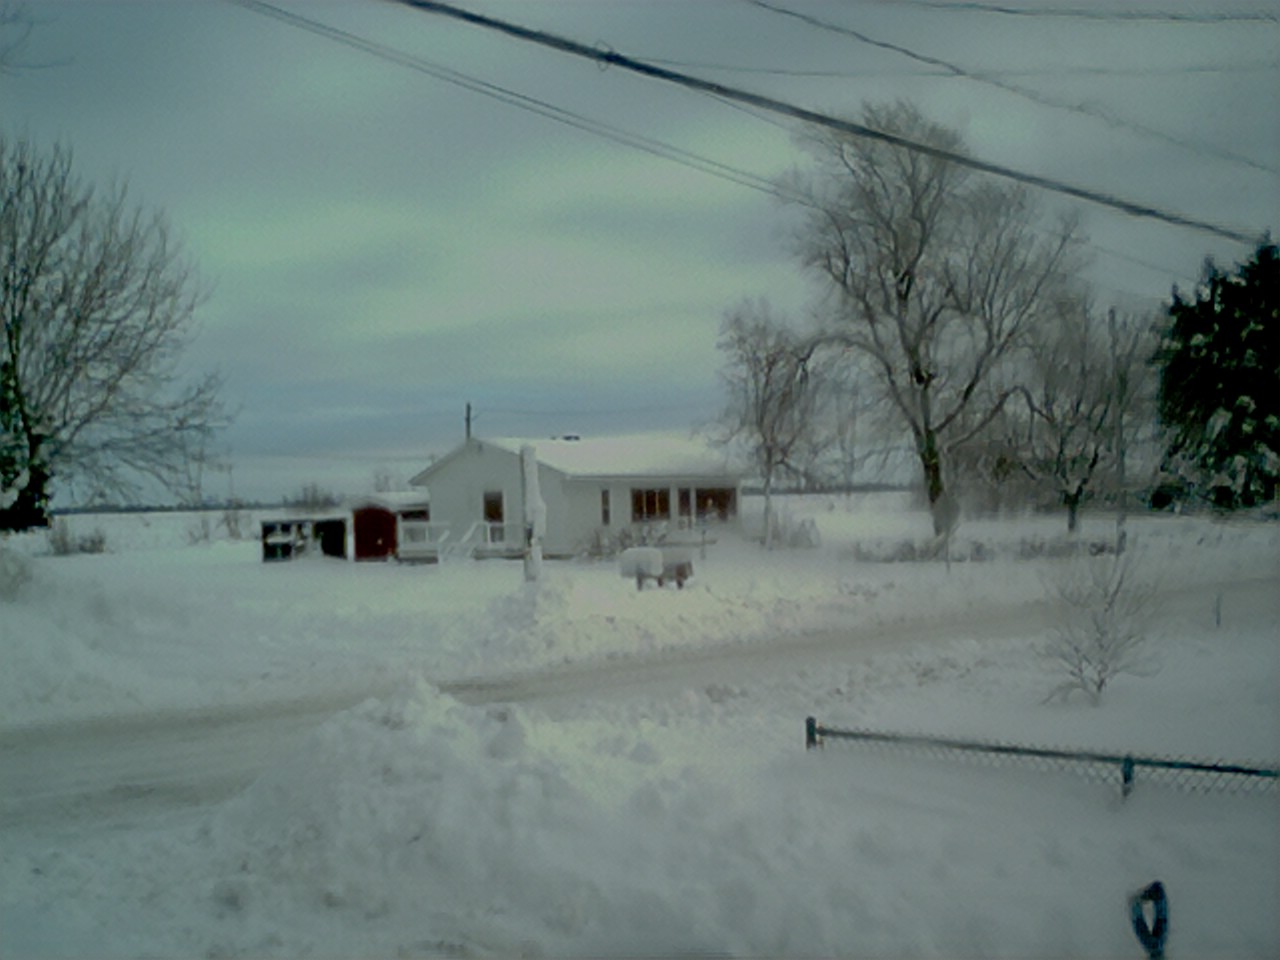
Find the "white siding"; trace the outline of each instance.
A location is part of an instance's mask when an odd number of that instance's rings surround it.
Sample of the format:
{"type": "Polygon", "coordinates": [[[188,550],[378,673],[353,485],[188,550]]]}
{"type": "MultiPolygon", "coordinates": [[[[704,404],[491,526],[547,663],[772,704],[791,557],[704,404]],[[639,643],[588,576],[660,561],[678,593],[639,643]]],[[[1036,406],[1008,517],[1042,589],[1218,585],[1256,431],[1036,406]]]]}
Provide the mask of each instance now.
{"type": "MultiPolygon", "coordinates": [[[[692,476],[566,477],[560,470],[539,462],[539,483],[546,508],[547,531],[542,547],[546,556],[573,556],[590,547],[600,531],[611,538],[632,526],[632,488],[669,490],[671,529],[678,529],[685,518],[679,517],[679,491],[709,485],[721,486],[724,481],[692,476]],[[601,494],[606,489],[610,497],[610,522],[607,527],[602,523],[601,494]]],[[[515,555],[524,547],[521,467],[518,450],[473,439],[413,481],[425,485],[430,498],[432,524],[448,523],[450,543],[460,541],[475,524],[484,520],[484,493],[502,491],[507,549],[515,555]]]]}

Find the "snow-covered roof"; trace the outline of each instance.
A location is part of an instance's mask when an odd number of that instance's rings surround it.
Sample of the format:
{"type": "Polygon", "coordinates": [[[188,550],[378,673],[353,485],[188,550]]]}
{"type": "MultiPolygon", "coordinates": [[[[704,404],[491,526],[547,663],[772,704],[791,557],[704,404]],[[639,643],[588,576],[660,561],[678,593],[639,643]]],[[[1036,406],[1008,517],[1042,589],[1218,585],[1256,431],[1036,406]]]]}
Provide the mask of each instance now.
{"type": "Polygon", "coordinates": [[[366,506],[377,506],[392,511],[428,506],[430,496],[426,490],[419,489],[414,491],[395,491],[383,492],[356,497],[347,503],[351,510],[366,506]]]}
{"type": "Polygon", "coordinates": [[[541,438],[494,438],[485,442],[517,454],[526,443],[534,447],[539,462],[570,477],[701,477],[730,478],[739,476],[740,472],[723,452],[708,445],[705,441],[667,434],[639,434],[624,436],[587,438],[569,437],[541,438]]]}
{"type": "Polygon", "coordinates": [[[430,484],[432,476],[459,457],[470,447],[487,446],[519,456],[523,446],[532,445],[541,464],[570,478],[656,478],[717,480],[728,483],[738,483],[744,472],[724,451],[713,447],[705,441],[672,434],[635,434],[623,436],[587,438],[574,436],[519,438],[492,438],[468,440],[409,480],[410,485],[419,489],[430,484]]]}

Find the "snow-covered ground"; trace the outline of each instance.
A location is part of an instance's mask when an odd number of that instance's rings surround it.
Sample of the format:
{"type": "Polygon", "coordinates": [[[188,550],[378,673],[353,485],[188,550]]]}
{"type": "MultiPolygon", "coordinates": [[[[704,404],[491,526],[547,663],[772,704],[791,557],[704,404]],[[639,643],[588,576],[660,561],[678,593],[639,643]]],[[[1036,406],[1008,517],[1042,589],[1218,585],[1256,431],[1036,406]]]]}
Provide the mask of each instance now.
{"type": "MultiPolygon", "coordinates": [[[[899,560],[928,539],[928,518],[895,494],[789,500],[784,512],[817,521],[821,547],[767,552],[730,535],[709,546],[687,588],[639,591],[609,563],[548,563],[538,585],[524,584],[519,563],[496,561],[420,567],[314,560],[262,565],[256,540],[188,544],[190,515],[72,516],[74,533],[104,532],[107,554],[47,557],[40,537],[10,539],[5,549],[31,556],[32,578],[0,614],[0,957],[579,955],[1141,957],[1125,898],[1157,878],[1171,902],[1170,957],[1280,955],[1280,791],[1192,794],[1141,781],[1124,802],[1115,787],[1065,773],[985,766],[837,743],[806,753],[802,720],[1028,743],[1259,762],[1280,760],[1280,525],[1156,515],[1129,520],[1140,573],[1161,598],[1148,641],[1159,671],[1115,679],[1097,708],[1080,699],[1043,701],[1059,679],[1038,651],[1050,633],[1045,584],[1067,569],[1061,516],[965,523],[950,563],[899,560]]],[[[1087,515],[1082,540],[1108,539],[1111,520],[1087,515]]]]}

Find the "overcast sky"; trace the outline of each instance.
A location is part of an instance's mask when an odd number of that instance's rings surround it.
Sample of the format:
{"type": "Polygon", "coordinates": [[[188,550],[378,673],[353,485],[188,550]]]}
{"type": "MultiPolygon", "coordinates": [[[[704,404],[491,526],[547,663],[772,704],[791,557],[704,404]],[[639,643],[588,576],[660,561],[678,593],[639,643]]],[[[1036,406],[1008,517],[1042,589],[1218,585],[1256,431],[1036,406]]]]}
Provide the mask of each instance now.
{"type": "MultiPolygon", "coordinates": [[[[794,213],[770,194],[577,128],[425,73],[451,71],[618,131],[661,152],[671,148],[771,179],[805,163],[789,122],[384,0],[286,3],[280,8],[378,45],[392,60],[222,0],[40,0],[20,69],[0,77],[3,134],[70,146],[80,175],[93,182],[126,181],[136,202],[164,210],[211,290],[189,358],[192,369],[220,369],[237,420],[226,436],[237,494],[271,499],[313,481],[353,493],[369,489],[378,468],[403,480],[462,439],[465,403],[475,405],[475,433],[492,436],[687,431],[719,410],[717,332],[725,310],[746,298],[768,298],[779,311],[803,317],[818,288],[799,271],[788,244],[794,213]]],[[[776,0],[776,4],[957,67],[978,80],[742,0],[527,0],[462,6],[821,111],[853,116],[865,100],[911,99],[931,118],[959,129],[977,157],[1256,235],[1280,222],[1280,4],[1202,0],[1006,0],[1000,5],[922,0],[776,0]]],[[[1247,245],[1078,203],[1086,218],[1100,300],[1130,309],[1159,304],[1174,283],[1192,285],[1207,255],[1228,266],[1250,254],[1247,245]]],[[[1076,203],[1047,193],[1048,206],[1076,203]]]]}

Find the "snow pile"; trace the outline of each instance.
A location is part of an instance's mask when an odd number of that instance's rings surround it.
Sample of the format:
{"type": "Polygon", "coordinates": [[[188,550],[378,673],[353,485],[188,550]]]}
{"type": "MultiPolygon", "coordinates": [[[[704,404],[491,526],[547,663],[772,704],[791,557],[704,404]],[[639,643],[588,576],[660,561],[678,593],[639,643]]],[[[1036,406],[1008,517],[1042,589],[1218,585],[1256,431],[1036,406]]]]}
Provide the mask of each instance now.
{"type": "MultiPolygon", "coordinates": [[[[516,708],[467,708],[421,684],[385,702],[372,702],[321,727],[295,759],[267,775],[218,814],[212,830],[222,872],[211,895],[243,925],[269,926],[283,909],[331,914],[339,930],[325,930],[325,939],[354,931],[353,951],[381,927],[415,917],[434,940],[466,944],[504,955],[529,948],[551,955],[655,954],[724,949],[722,928],[757,909],[755,885],[738,877],[748,869],[751,850],[725,843],[715,823],[730,799],[697,777],[683,784],[674,802],[657,784],[621,788],[597,765],[589,777],[556,750],[530,742],[526,718],[516,708]]],[[[631,751],[631,765],[651,766],[653,756],[639,745],[631,751]]],[[[786,911],[785,899],[770,898],[769,911],[786,911]]]]}
{"type": "Polygon", "coordinates": [[[466,655],[456,668],[465,675],[506,664],[513,670],[598,659],[648,656],[670,650],[775,637],[804,621],[815,596],[791,596],[786,588],[761,589],[757,578],[755,591],[720,587],[722,580],[737,579],[732,572],[717,577],[713,565],[699,566],[695,564],[695,578],[679,591],[675,588],[636,590],[634,580],[621,578],[611,564],[547,566],[540,581],[501,592],[474,614],[441,628],[456,641],[455,650],[466,655]]]}
{"type": "Polygon", "coordinates": [[[511,707],[464,707],[421,683],[385,701],[373,701],[326,722],[298,754],[218,812],[205,833],[214,856],[206,873],[217,938],[256,955],[435,953],[549,956],[1124,956],[1134,949],[1122,912],[1128,888],[1162,875],[1178,897],[1180,947],[1190,955],[1211,944],[1217,955],[1261,952],[1272,935],[1253,842],[1272,829],[1273,797],[1189,798],[1148,787],[1121,805],[1114,789],[1059,774],[973,768],[839,747],[807,755],[789,734],[753,723],[734,707],[704,730],[734,762],[697,768],[682,763],[677,742],[694,732],[642,725],[595,741],[574,743],[575,727],[511,707]],[[1205,926],[1213,907],[1226,910],[1205,926]]]}
{"type": "MultiPolygon", "coordinates": [[[[134,639],[140,612],[131,597],[109,593],[93,581],[79,583],[74,591],[48,567],[38,567],[38,575],[13,599],[2,604],[5,669],[0,672],[0,725],[9,726],[41,719],[55,719],[136,710],[156,695],[157,679],[140,660],[117,656],[117,650],[134,639]]],[[[190,698],[199,689],[194,677],[165,683],[165,698],[190,698]]]]}

